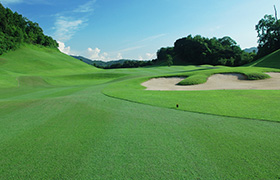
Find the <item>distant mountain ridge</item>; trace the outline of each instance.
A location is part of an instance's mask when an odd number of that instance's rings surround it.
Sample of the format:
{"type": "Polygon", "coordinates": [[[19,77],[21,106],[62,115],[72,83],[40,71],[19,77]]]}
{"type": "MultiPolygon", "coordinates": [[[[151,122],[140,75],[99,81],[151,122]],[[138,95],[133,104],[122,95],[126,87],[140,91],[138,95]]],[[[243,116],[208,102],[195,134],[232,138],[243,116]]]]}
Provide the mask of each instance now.
{"type": "Polygon", "coordinates": [[[250,47],[252,48],[248,48],[244,49],[245,52],[250,53],[254,52],[257,53],[258,52],[258,48],[256,47],[250,47]]]}
{"type": "Polygon", "coordinates": [[[115,64],[119,64],[123,65],[126,61],[133,61],[135,62],[140,60],[131,60],[127,59],[113,60],[105,62],[106,61],[97,60],[93,60],[86,58],[82,56],[71,56],[86,63],[90,65],[93,65],[103,67],[110,66],[115,64]]]}

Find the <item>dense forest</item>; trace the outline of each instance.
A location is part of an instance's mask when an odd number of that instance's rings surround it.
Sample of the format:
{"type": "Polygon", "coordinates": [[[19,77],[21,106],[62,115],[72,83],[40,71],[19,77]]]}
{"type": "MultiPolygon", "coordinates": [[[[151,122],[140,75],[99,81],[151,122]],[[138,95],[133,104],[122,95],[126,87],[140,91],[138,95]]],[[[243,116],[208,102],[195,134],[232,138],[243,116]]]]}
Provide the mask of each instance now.
{"type": "Polygon", "coordinates": [[[0,2],[0,55],[7,51],[16,49],[17,48],[23,43],[37,44],[49,47],[52,47],[57,48],[58,44],[52,37],[44,35],[42,28],[39,27],[38,23],[35,23],[31,21],[16,12],[14,14],[11,9],[7,8],[5,8],[0,2]]]}
{"type": "Polygon", "coordinates": [[[220,65],[235,66],[239,66],[250,62],[254,60],[255,53],[248,53],[242,50],[241,49],[234,40],[229,37],[217,38],[211,38],[211,39],[203,37],[199,35],[193,37],[189,35],[190,36],[179,39],[174,43],[174,47],[161,48],[157,53],[157,60],[160,62],[165,62],[169,65],[176,64],[174,65],[189,64],[195,64],[199,65],[203,64],[220,65]]]}

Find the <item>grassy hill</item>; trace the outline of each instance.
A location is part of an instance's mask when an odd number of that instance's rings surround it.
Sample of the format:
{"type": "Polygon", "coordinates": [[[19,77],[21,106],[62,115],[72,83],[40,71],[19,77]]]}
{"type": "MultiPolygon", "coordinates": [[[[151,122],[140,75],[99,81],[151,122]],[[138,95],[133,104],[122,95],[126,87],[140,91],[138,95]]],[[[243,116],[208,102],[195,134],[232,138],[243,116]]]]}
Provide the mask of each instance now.
{"type": "MultiPolygon", "coordinates": [[[[68,82],[76,78],[85,80],[86,79],[94,78],[94,73],[101,73],[101,70],[92,66],[86,64],[60,52],[56,49],[36,46],[34,45],[29,45],[25,44],[15,51],[11,51],[1,56],[0,57],[0,87],[15,87],[19,85],[24,84],[24,82],[29,82],[26,84],[31,84],[36,85],[37,82],[40,87],[40,84],[47,84],[49,80],[51,83],[56,84],[62,83],[60,79],[65,79],[69,81],[65,84],[69,84],[68,82]]],[[[96,75],[100,78],[100,74],[96,75]]]]}
{"type": "Polygon", "coordinates": [[[247,65],[247,66],[256,67],[263,67],[276,68],[280,69],[280,49],[276,51],[256,61],[247,65]]]}
{"type": "Polygon", "coordinates": [[[204,71],[208,71],[211,66],[180,66],[127,69],[100,70],[61,53],[56,50],[28,45],[0,57],[0,179],[279,179],[280,150],[279,91],[256,91],[252,90],[244,91],[211,91],[171,92],[145,91],[140,82],[155,76],[172,75],[204,71]],[[186,109],[175,110],[175,104],[179,101],[186,109]]]}
{"type": "Polygon", "coordinates": [[[16,51],[12,51],[1,56],[0,55],[1,69],[3,71],[24,74],[48,75],[49,74],[69,74],[87,72],[91,70],[98,70],[95,68],[87,65],[71,57],[60,52],[56,49],[48,48],[41,46],[42,47],[31,45],[26,44],[16,51]]]}

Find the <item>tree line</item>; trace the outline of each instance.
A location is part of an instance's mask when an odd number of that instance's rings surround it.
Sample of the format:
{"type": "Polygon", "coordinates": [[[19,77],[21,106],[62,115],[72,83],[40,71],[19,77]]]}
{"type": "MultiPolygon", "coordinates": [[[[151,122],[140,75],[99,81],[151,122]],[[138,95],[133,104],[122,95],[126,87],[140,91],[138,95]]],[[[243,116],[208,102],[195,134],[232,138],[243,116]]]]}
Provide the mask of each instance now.
{"type": "Polygon", "coordinates": [[[19,47],[21,43],[37,44],[42,45],[48,47],[57,48],[58,44],[52,37],[44,35],[42,28],[40,28],[38,23],[35,23],[29,20],[16,12],[13,13],[11,9],[7,8],[5,8],[0,2],[0,55],[10,50],[13,50],[19,47]]]}
{"type": "Polygon", "coordinates": [[[127,68],[135,68],[149,66],[154,65],[154,64],[156,60],[141,61],[139,60],[119,60],[115,61],[112,61],[100,63],[96,63],[99,61],[94,61],[93,63],[89,63],[92,65],[98,68],[106,69],[110,69],[127,68]]]}
{"type": "Polygon", "coordinates": [[[256,54],[254,53],[248,53],[242,50],[233,39],[227,36],[222,38],[214,38],[216,37],[210,39],[199,35],[192,37],[190,34],[189,36],[179,39],[174,43],[174,47],[161,48],[157,53],[157,61],[161,62],[163,61],[170,65],[174,64],[178,65],[187,64],[194,64],[198,65],[205,64],[217,65],[238,66],[248,63],[253,61],[256,54]]]}
{"type": "Polygon", "coordinates": [[[254,52],[250,53],[243,51],[237,44],[233,39],[227,36],[222,38],[206,38],[199,35],[193,37],[190,35],[186,37],[179,39],[174,43],[174,47],[170,47],[162,48],[157,51],[157,64],[176,65],[195,64],[199,65],[204,64],[219,65],[234,66],[238,66],[246,64],[265,56],[279,49],[280,49],[280,19],[279,21],[276,14],[274,18],[272,15],[265,15],[258,23],[255,28],[258,34],[258,52],[256,55],[254,52]]]}

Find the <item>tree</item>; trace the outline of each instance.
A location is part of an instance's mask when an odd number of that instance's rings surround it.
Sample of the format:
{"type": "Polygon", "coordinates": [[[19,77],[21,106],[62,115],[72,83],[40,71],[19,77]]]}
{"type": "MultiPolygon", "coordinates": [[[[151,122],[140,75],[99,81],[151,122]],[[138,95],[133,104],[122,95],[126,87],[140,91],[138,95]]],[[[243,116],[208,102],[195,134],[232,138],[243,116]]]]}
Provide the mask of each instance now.
{"type": "Polygon", "coordinates": [[[276,18],[271,15],[265,15],[263,19],[262,18],[256,26],[256,28],[258,35],[258,42],[259,44],[258,49],[259,49],[258,53],[258,57],[262,57],[275,51],[279,49],[280,49],[280,20],[276,20],[276,18]]]}
{"type": "Polygon", "coordinates": [[[231,38],[227,36],[224,37],[217,40],[224,46],[227,47],[233,47],[237,45],[236,41],[235,41],[231,38]]]}
{"type": "Polygon", "coordinates": [[[203,64],[220,65],[236,66],[245,64],[252,61],[254,56],[241,50],[241,49],[233,39],[227,36],[219,39],[215,38],[215,37],[210,39],[203,37],[199,35],[193,37],[191,35],[179,39],[174,43],[174,47],[162,48],[157,52],[157,59],[160,64],[171,64],[168,62],[172,62],[172,64],[180,65],[185,64],[195,64],[199,65],[203,64]]]}
{"type": "Polygon", "coordinates": [[[166,60],[167,64],[169,67],[173,64],[172,57],[169,53],[166,57],[166,60]]]}
{"type": "Polygon", "coordinates": [[[167,57],[166,59],[167,55],[170,55],[172,58],[173,54],[173,47],[168,47],[166,48],[161,48],[161,49],[157,51],[157,57],[158,61],[166,61],[167,57]]]}

